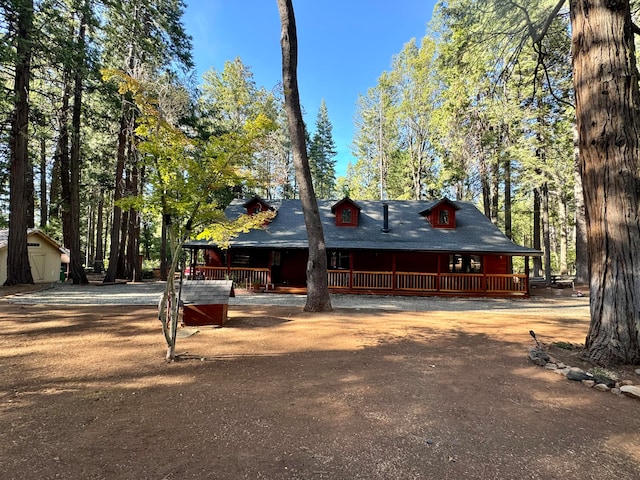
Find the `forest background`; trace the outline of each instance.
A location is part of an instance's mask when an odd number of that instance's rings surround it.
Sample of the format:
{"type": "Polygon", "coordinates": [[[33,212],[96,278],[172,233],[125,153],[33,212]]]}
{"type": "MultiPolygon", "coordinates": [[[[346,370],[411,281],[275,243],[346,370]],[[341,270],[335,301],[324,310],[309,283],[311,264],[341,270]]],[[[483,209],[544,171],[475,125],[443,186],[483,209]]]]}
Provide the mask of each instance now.
{"type": "MultiPolygon", "coordinates": [[[[76,263],[72,277],[80,282],[87,268],[99,273],[109,266],[109,276],[134,280],[170,259],[167,223],[179,218],[198,234],[211,222],[223,222],[216,214],[234,198],[258,195],[266,199],[298,197],[281,89],[256,85],[251,69],[239,58],[229,59],[221,70],[209,69],[200,82],[195,78],[190,38],[183,25],[183,1],[11,0],[0,6],[0,83],[5,91],[0,98],[0,227],[8,227],[12,130],[24,101],[28,104],[24,205],[28,227],[39,227],[69,248],[76,263]],[[21,73],[20,50],[30,49],[29,82],[16,90],[21,73]],[[170,200],[173,220],[162,213],[170,200]]],[[[347,195],[354,199],[438,199],[442,197],[473,202],[516,243],[544,250],[544,261],[534,265],[533,275],[576,274],[586,282],[582,196],[574,138],[575,117],[571,74],[569,13],[564,8],[557,11],[543,41],[534,44],[523,32],[526,22],[518,15],[506,19],[470,0],[437,3],[425,36],[400,45],[389,66],[358,99],[354,115],[353,161],[347,167],[346,176],[336,176],[336,151],[329,108],[321,97],[316,122],[308,130],[308,152],[317,198],[337,199],[347,195]]],[[[540,19],[549,13],[551,2],[527,2],[540,19]]]]}

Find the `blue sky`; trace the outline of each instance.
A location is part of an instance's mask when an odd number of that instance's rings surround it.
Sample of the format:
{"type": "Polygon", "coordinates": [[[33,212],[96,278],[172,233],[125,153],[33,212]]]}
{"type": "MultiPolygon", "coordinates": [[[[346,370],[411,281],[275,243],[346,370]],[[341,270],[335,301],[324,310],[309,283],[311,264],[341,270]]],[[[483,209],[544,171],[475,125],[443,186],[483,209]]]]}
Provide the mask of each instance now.
{"type": "MultiPolygon", "coordinates": [[[[316,118],[321,99],[325,99],[333,130],[333,137],[338,151],[336,171],[338,175],[344,175],[348,162],[352,160],[351,151],[355,105],[359,94],[365,94],[368,88],[375,86],[381,73],[389,69],[392,56],[400,52],[404,44],[413,38],[420,40],[426,33],[433,9],[436,0],[294,0],[299,45],[298,78],[301,100],[308,129],[314,132],[316,118]]],[[[199,76],[211,68],[222,70],[225,61],[238,57],[252,70],[257,86],[271,89],[281,81],[280,23],[276,0],[186,0],[187,6],[184,18],[186,30],[193,38],[194,58],[199,76]]]]}

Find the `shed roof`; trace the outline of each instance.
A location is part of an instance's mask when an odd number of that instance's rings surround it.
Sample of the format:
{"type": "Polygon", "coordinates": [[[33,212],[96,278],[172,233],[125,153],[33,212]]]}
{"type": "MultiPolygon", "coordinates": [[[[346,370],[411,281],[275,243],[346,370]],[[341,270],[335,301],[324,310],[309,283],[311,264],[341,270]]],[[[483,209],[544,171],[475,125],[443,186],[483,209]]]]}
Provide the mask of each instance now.
{"type": "MultiPolygon", "coordinates": [[[[400,200],[374,201],[357,201],[361,209],[359,227],[336,226],[332,210],[335,200],[319,200],[318,205],[324,231],[326,249],[451,252],[541,256],[541,251],[515,244],[470,202],[447,201],[457,208],[455,229],[434,229],[421,213],[437,205],[441,201],[410,201],[400,200]],[[389,206],[389,232],[383,232],[383,203],[389,206]]],[[[282,200],[272,204],[277,210],[277,214],[266,227],[241,234],[229,242],[232,248],[257,248],[280,249],[308,248],[307,234],[300,200],[282,200]]],[[[227,218],[235,218],[244,213],[244,200],[234,200],[225,211],[227,218]]],[[[198,240],[185,243],[186,248],[206,247],[210,242],[198,240]]]]}
{"type": "MultiPolygon", "coordinates": [[[[36,235],[41,238],[55,248],[59,249],[63,253],[66,251],[57,241],[50,237],[39,229],[30,229],[27,231],[27,235],[36,235]]],[[[0,229],[0,249],[6,248],[8,245],[9,229],[0,229]]]]}

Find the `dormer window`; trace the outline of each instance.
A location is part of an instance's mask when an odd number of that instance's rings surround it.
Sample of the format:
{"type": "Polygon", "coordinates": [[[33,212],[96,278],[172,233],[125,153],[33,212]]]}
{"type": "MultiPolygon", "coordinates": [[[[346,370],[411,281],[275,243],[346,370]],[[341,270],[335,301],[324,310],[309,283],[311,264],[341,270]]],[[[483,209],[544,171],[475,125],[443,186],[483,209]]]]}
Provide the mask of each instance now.
{"type": "Polygon", "coordinates": [[[247,211],[248,215],[253,215],[261,212],[266,211],[271,209],[270,205],[268,204],[258,196],[255,196],[243,204],[247,211]]]}
{"type": "Polygon", "coordinates": [[[361,208],[349,198],[346,197],[336,203],[331,207],[331,211],[335,216],[335,225],[339,227],[357,227],[359,222],[359,215],[361,208]]]}
{"type": "Polygon", "coordinates": [[[419,213],[427,219],[433,228],[452,229],[456,229],[456,213],[460,208],[453,202],[445,198],[444,198],[429,208],[419,213]]]}

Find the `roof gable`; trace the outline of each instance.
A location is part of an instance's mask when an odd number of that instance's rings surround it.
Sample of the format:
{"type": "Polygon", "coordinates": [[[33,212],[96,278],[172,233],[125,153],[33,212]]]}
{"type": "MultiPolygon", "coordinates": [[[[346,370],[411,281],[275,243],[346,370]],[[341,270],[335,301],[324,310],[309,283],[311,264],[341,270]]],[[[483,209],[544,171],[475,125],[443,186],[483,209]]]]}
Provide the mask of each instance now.
{"type": "Polygon", "coordinates": [[[268,203],[258,196],[255,196],[243,203],[242,207],[246,208],[247,214],[252,215],[263,211],[270,210],[274,210],[268,203]]]}
{"type": "MultiPolygon", "coordinates": [[[[61,251],[64,251],[62,245],[39,229],[29,229],[27,232],[27,239],[28,241],[34,237],[38,237],[55,248],[61,251]]],[[[0,229],[0,249],[7,248],[8,244],[9,229],[0,229]]]]}
{"type": "Polygon", "coordinates": [[[420,215],[424,216],[434,228],[456,229],[456,212],[461,209],[454,203],[445,197],[434,205],[420,212],[420,215]]]}
{"type": "Polygon", "coordinates": [[[361,210],[361,207],[348,197],[345,197],[331,206],[331,211],[335,216],[335,225],[341,227],[349,226],[350,227],[357,227],[359,223],[359,218],[361,210]]]}

